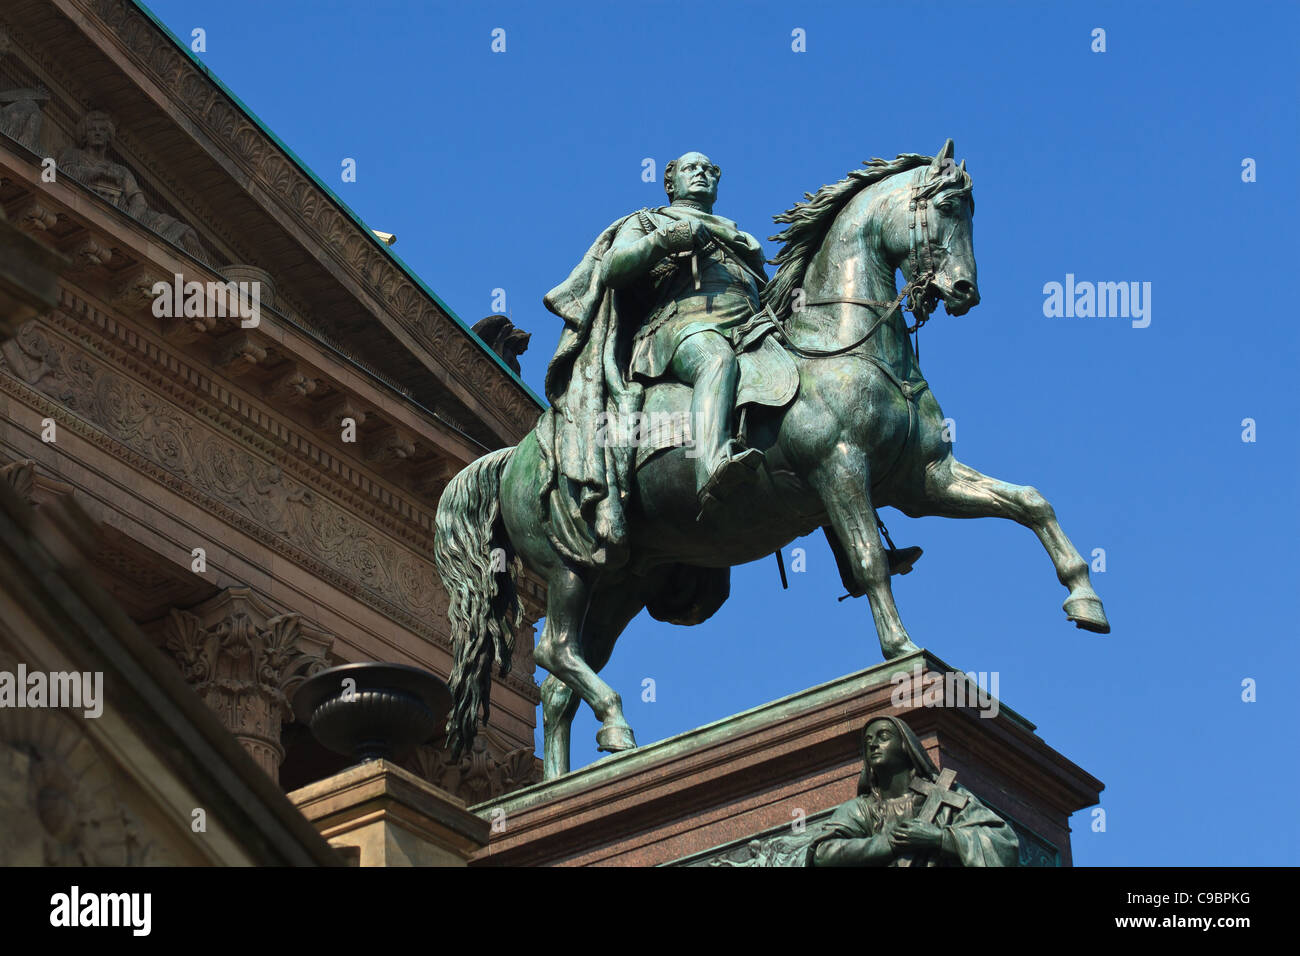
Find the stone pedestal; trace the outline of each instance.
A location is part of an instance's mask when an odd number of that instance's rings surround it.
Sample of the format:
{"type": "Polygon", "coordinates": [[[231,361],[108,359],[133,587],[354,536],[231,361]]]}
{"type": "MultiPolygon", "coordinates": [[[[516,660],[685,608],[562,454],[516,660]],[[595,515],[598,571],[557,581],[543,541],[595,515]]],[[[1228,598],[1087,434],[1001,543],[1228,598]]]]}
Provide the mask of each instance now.
{"type": "Polygon", "coordinates": [[[610,757],[551,782],[535,785],[470,808],[492,825],[491,841],[471,865],[745,865],[761,854],[765,840],[815,823],[854,795],[861,764],[858,742],[864,724],[881,713],[904,717],[938,767],[955,769],[958,782],[1014,826],[1020,838],[1022,865],[1068,866],[1071,862],[1068,821],[1071,813],[1097,803],[1103,784],[1049,747],[1034,731],[1034,726],[1008,707],[975,698],[973,684],[943,677],[960,674],[923,650],[638,749],[610,757]],[[903,689],[911,695],[900,707],[903,689]]]}
{"type": "Polygon", "coordinates": [[[441,866],[465,867],[470,856],[487,844],[490,823],[467,810],[463,801],[388,761],[378,760],[356,766],[288,794],[290,800],[344,856],[362,867],[441,866]]]}

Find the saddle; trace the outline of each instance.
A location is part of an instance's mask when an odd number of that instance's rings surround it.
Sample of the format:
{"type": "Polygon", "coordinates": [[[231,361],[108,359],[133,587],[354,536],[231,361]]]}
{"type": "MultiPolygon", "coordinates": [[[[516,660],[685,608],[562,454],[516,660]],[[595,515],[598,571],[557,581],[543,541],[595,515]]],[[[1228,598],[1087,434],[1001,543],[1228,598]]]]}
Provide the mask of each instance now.
{"type": "MultiPolygon", "coordinates": [[[[792,402],[798,392],[799,380],[797,368],[791,355],[772,333],[779,329],[770,312],[765,307],[729,332],[738,359],[739,373],[735,410],[742,415],[744,406],[757,405],[781,408],[792,402]]],[[[639,468],[657,453],[669,448],[689,444],[689,415],[673,415],[666,418],[653,420],[648,423],[643,440],[638,443],[635,466],[639,468]]]]}

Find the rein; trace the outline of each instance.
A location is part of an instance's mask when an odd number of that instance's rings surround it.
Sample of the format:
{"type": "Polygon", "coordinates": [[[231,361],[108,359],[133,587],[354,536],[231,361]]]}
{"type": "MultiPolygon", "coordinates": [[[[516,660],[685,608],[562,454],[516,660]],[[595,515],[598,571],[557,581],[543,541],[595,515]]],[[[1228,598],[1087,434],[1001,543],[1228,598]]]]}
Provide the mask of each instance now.
{"type": "MultiPolygon", "coordinates": [[[[833,349],[804,348],[791,340],[778,322],[777,333],[788,349],[801,357],[810,358],[829,357],[847,353],[866,343],[885,320],[889,318],[901,305],[916,317],[915,323],[905,329],[907,333],[916,333],[932,317],[926,303],[935,274],[935,267],[928,229],[928,199],[919,195],[921,183],[914,183],[911,187],[912,194],[909,204],[909,262],[913,277],[891,303],[850,297],[835,297],[806,301],[803,306],[817,306],[837,304],[856,305],[871,309],[882,308],[886,309],[859,339],[848,345],[833,349]]],[[[914,345],[918,362],[919,358],[919,345],[914,345]]]]}

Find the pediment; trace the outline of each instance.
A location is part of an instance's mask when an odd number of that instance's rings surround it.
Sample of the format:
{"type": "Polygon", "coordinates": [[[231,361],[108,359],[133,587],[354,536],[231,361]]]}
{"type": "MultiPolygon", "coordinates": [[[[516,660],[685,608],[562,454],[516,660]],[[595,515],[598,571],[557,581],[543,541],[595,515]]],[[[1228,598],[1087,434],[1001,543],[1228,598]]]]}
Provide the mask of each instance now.
{"type": "Polygon", "coordinates": [[[106,271],[125,288],[156,266],[150,255],[159,249],[220,277],[231,267],[263,269],[273,289],[272,318],[304,330],[396,393],[488,449],[517,443],[534,423],[543,405],[488,348],[267,130],[150,15],[129,0],[17,0],[6,5],[0,23],[10,42],[0,67],[0,163],[28,163],[19,173],[32,183],[46,158],[90,181],[77,183],[83,203],[122,206],[123,170],[128,170],[140,194],[131,226],[139,242],[82,242],[65,216],[32,208],[30,192],[11,182],[0,183],[0,205],[11,219],[47,215],[47,237],[81,263],[106,271]],[[95,160],[83,161],[78,127],[92,111],[105,111],[115,124],[103,157],[111,172],[98,174],[95,160]]]}

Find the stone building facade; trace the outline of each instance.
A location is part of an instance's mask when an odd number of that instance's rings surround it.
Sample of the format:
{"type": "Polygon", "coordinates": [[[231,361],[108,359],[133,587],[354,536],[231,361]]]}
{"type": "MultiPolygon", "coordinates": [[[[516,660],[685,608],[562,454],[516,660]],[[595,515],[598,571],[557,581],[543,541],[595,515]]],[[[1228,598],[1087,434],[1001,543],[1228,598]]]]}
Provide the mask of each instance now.
{"type": "MultiPolygon", "coordinates": [[[[536,421],[541,403],[493,353],[149,14],[129,0],[11,0],[0,11],[0,308],[0,476],[33,513],[58,514],[71,501],[85,520],[86,582],[109,596],[282,793],[331,775],[345,763],[318,747],[289,707],[295,685],[322,667],[361,660],[415,664],[447,677],[451,665],[445,602],[432,557],[435,506],[449,476],[488,450],[518,443],[536,421]]],[[[426,746],[406,768],[474,804],[537,780],[533,738],[538,690],[531,677],[532,623],[542,614],[543,592],[530,581],[515,671],[492,688],[493,721],[473,753],[453,764],[445,752],[426,746]]],[[[41,743],[25,738],[0,712],[0,744],[33,757],[41,743]]],[[[99,740],[83,758],[104,761],[106,777],[130,775],[99,740]]]]}

